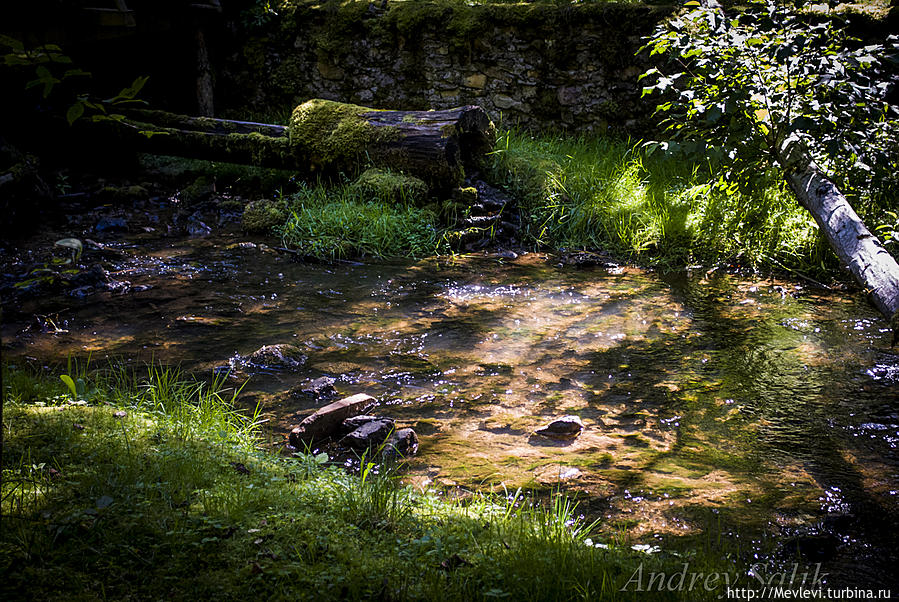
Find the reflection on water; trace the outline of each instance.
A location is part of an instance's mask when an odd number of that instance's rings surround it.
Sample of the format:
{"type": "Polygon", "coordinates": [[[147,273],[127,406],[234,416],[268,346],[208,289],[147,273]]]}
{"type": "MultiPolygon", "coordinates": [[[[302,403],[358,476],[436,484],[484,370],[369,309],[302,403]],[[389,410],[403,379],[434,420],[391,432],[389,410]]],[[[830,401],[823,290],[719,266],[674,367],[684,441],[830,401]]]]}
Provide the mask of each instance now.
{"type": "Polygon", "coordinates": [[[47,359],[85,352],[180,363],[186,368],[205,372],[268,344],[292,343],[309,358],[296,372],[258,373],[244,389],[248,398],[259,400],[282,433],[316,402],[286,393],[322,375],[333,376],[340,394],[367,392],[379,398],[382,412],[419,431],[421,453],[408,465],[410,479],[418,485],[499,488],[561,486],[583,495],[587,512],[609,516],[610,530],[624,521],[634,536],[690,534],[702,516],[717,512],[725,523],[788,543],[779,549],[788,559],[792,542],[807,561],[824,560],[838,582],[891,582],[897,535],[883,524],[895,525],[899,507],[899,363],[887,346],[886,324],[864,303],[844,295],[811,293],[791,283],[681,274],[664,276],[635,270],[606,271],[555,268],[533,254],[505,263],[489,258],[375,264],[303,265],[264,250],[206,240],[134,250],[117,275],[147,289],[128,295],[52,299],[8,309],[3,331],[7,352],[47,359]],[[577,414],[588,428],[575,441],[555,442],[532,436],[534,429],[563,414],[577,414]],[[53,314],[67,332],[42,332],[27,328],[34,314],[53,314]]]}

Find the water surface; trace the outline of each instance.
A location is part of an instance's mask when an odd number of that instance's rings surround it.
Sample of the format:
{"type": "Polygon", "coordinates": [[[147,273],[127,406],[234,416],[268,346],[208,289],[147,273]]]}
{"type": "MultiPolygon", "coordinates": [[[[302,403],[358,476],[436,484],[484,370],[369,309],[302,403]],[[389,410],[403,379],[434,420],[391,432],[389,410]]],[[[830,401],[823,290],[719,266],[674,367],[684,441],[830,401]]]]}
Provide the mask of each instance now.
{"type": "Polygon", "coordinates": [[[560,486],[582,497],[584,512],[605,517],[608,533],[625,526],[633,537],[665,539],[699,530],[717,512],[725,528],[751,535],[753,546],[786,562],[798,542],[804,562],[824,561],[835,583],[895,583],[896,519],[899,514],[899,361],[889,348],[887,324],[857,295],[812,290],[793,282],[690,273],[662,275],[634,269],[564,268],[533,254],[510,261],[487,256],[394,263],[302,264],[275,252],[221,237],[123,246],[129,258],[118,263],[114,277],[131,282],[131,293],[36,299],[5,311],[4,353],[52,362],[72,354],[160,361],[207,373],[266,344],[288,343],[300,346],[308,360],[298,371],[255,373],[243,391],[245,403],[260,402],[276,437],[320,404],[295,391],[319,375],[335,376],[341,395],[366,392],[380,399],[380,412],[416,429],[421,439],[420,454],[407,465],[408,479],[420,487],[506,489],[560,486]],[[565,413],[578,415],[588,427],[576,441],[559,443],[532,436],[534,429],[565,413]],[[765,549],[766,538],[781,543],[765,549]]]}

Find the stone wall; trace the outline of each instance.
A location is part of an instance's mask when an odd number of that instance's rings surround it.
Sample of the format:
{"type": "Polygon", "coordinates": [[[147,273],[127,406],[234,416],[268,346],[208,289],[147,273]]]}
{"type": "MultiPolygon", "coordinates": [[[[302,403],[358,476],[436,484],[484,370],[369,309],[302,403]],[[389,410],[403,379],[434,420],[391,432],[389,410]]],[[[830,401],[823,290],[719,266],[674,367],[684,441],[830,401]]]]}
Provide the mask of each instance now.
{"type": "Polygon", "coordinates": [[[407,109],[441,109],[466,104],[479,104],[504,124],[575,131],[638,130],[646,125],[651,106],[641,101],[637,77],[648,66],[634,55],[645,37],[672,9],[633,3],[509,4],[467,6],[457,0],[328,3],[308,7],[297,5],[228,44],[233,50],[220,67],[216,89],[218,105],[234,113],[265,115],[284,111],[314,96],[382,108],[407,109]],[[229,91],[253,91],[253,96],[229,95],[229,91]]]}

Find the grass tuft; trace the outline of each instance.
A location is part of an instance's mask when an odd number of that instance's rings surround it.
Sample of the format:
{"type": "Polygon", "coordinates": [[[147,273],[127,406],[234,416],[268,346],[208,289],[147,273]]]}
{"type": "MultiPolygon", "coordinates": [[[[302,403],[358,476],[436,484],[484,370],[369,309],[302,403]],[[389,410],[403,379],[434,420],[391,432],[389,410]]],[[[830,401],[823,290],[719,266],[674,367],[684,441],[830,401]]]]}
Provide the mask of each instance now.
{"type": "Polygon", "coordinates": [[[285,244],[305,254],[326,259],[337,259],[352,256],[366,256],[381,257],[404,256],[421,257],[437,253],[440,241],[436,215],[428,209],[419,208],[407,202],[383,202],[379,197],[370,195],[360,188],[349,184],[342,184],[332,187],[306,186],[288,199],[289,215],[287,222],[278,230],[285,244]]]}
{"type": "Polygon", "coordinates": [[[773,266],[816,271],[833,267],[813,220],[771,175],[759,173],[759,192],[750,198],[726,187],[711,164],[697,164],[683,155],[659,153],[647,156],[639,143],[606,137],[534,136],[514,129],[502,132],[494,154],[490,178],[509,189],[520,201],[525,226],[524,239],[533,245],[554,248],[605,249],[643,263],[674,267],[696,262],[707,264],[735,261],[752,267],[773,266]]]}

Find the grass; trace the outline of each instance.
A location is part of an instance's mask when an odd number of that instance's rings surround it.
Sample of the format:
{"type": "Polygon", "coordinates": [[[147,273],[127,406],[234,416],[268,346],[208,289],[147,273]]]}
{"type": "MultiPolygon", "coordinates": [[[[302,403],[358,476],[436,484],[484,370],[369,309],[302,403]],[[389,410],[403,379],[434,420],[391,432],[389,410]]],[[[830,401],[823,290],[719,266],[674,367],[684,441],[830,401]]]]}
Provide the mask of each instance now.
{"type": "Polygon", "coordinates": [[[606,137],[534,136],[514,130],[502,133],[493,156],[491,179],[509,189],[519,200],[525,222],[525,239],[536,245],[557,248],[605,249],[643,263],[677,266],[692,263],[712,264],[737,261],[741,264],[816,271],[834,266],[811,218],[774,178],[760,173],[759,192],[751,198],[734,191],[708,185],[718,179],[713,165],[698,165],[682,157],[657,153],[648,157],[637,142],[606,137]]]}
{"type": "MultiPolygon", "coordinates": [[[[636,263],[672,268],[693,264],[782,270],[817,276],[836,273],[838,265],[808,212],[800,207],[774,175],[760,173],[758,191],[751,196],[725,186],[711,164],[697,164],[681,155],[658,152],[649,156],[637,142],[610,137],[575,137],[564,135],[531,135],[514,129],[501,132],[488,175],[490,181],[509,190],[518,201],[522,217],[521,244],[537,249],[572,249],[605,250],[636,263]]],[[[334,185],[303,185],[298,193],[286,197],[290,218],[278,230],[285,244],[312,256],[329,259],[357,256],[423,256],[448,251],[446,232],[434,204],[421,208],[409,199],[392,200],[379,197],[347,182],[334,185]]]]}
{"type": "Polygon", "coordinates": [[[331,259],[352,256],[368,256],[379,257],[405,256],[420,257],[438,253],[440,240],[436,214],[429,209],[417,207],[404,199],[389,201],[367,193],[362,189],[346,182],[329,187],[321,185],[301,187],[300,191],[288,197],[289,219],[279,230],[286,246],[290,246],[308,255],[331,259]]]}
{"type": "MultiPolygon", "coordinates": [[[[361,475],[331,464],[324,454],[285,457],[259,450],[259,430],[253,416],[234,410],[234,392],[189,378],[175,370],[152,366],[140,375],[124,369],[70,371],[71,377],[85,381],[85,399],[76,400],[53,374],[12,367],[4,368],[2,531],[0,538],[0,595],[4,600],[115,599],[310,599],[471,600],[501,598],[520,600],[631,599],[634,594],[618,591],[638,570],[678,572],[688,560],[691,571],[728,570],[726,554],[711,548],[689,556],[636,553],[622,536],[598,548],[589,538],[592,527],[577,515],[576,505],[557,493],[544,505],[517,493],[504,499],[475,495],[459,502],[401,484],[393,468],[362,460],[361,475]]],[[[641,593],[641,597],[675,599],[676,592],[641,593]]],[[[718,592],[684,592],[686,599],[718,596],[718,592]]]]}

